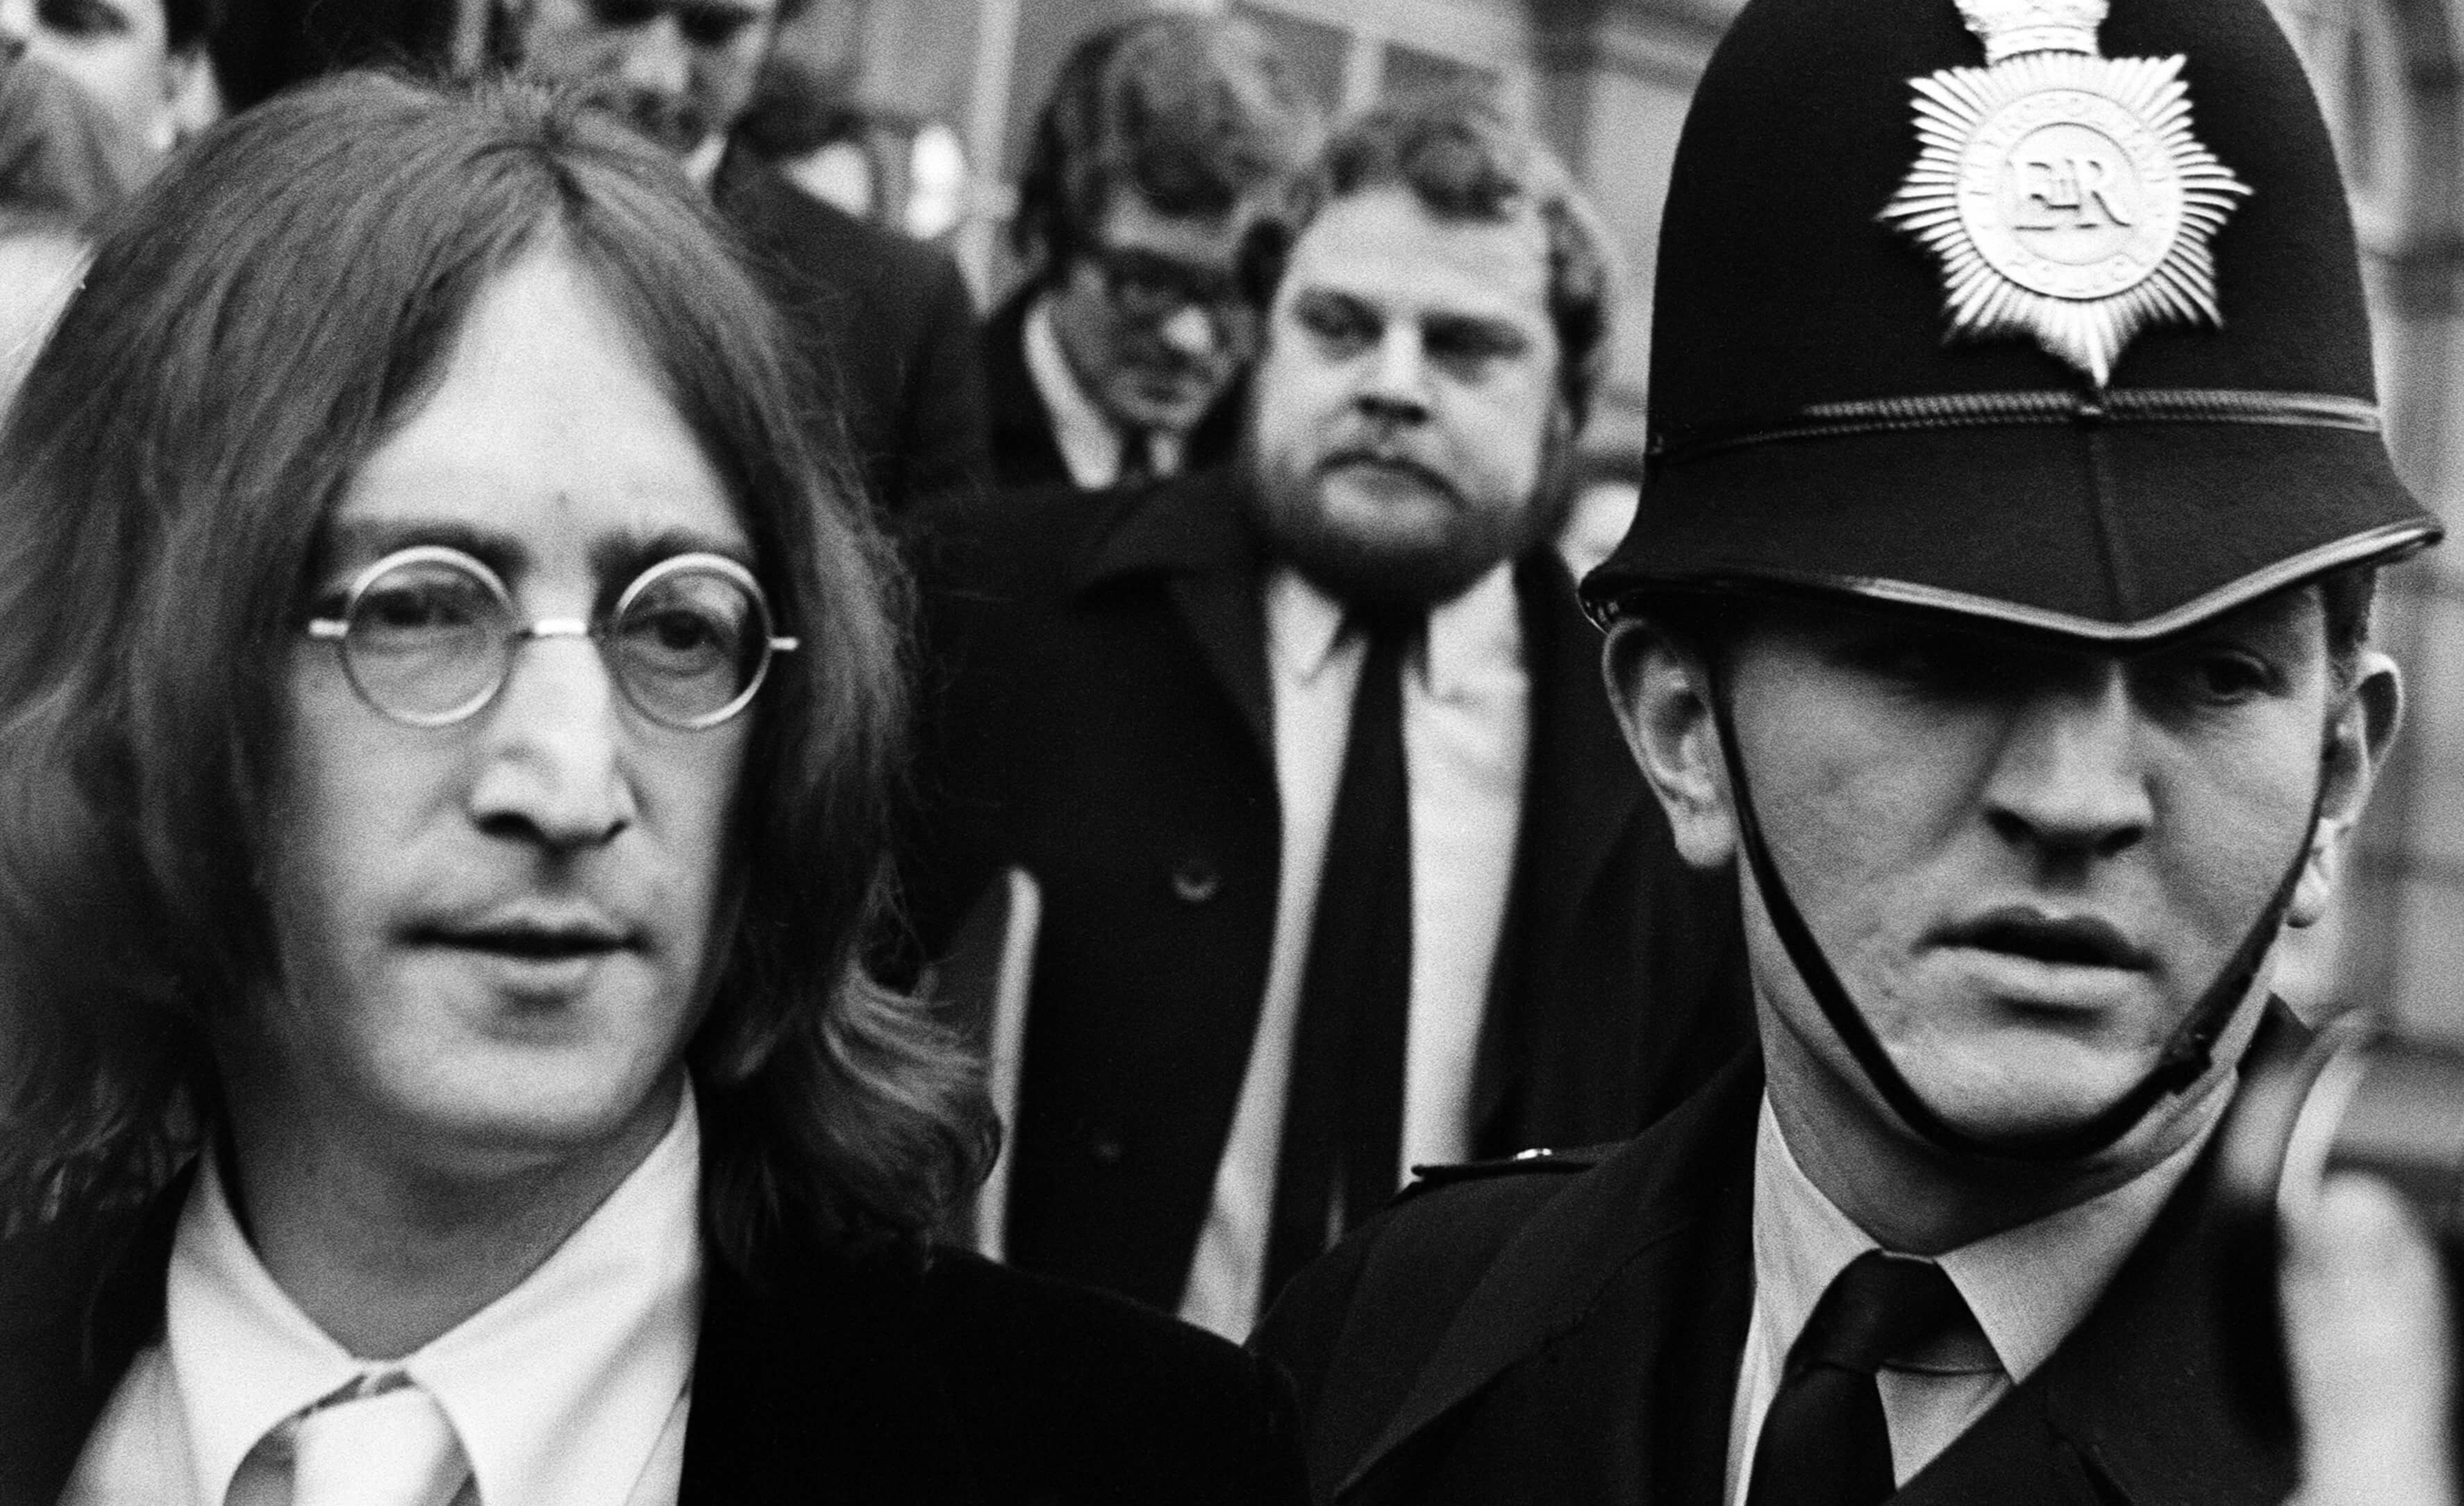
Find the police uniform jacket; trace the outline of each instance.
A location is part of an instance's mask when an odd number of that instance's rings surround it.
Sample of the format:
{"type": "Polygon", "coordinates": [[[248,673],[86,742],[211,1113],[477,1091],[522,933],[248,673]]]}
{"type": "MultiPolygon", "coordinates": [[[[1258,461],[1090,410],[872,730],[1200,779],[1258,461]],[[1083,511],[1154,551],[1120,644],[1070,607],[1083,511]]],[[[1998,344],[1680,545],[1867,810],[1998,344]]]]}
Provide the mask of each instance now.
{"type": "MultiPolygon", "coordinates": [[[[1008,1257],[1030,1268],[1103,1285],[1167,1308],[1177,1305],[1207,1211],[1260,1015],[1275,919],[1280,835],[1258,552],[1235,475],[1221,470],[1094,497],[1058,491],[929,512],[918,545],[938,703],[922,780],[929,816],[910,856],[909,895],[928,952],[999,868],[1023,864],[1041,883],[1044,900],[1010,1173],[1008,1257]]],[[[1563,564],[1545,550],[1516,566],[1531,703],[1520,841],[1473,1082],[1472,1143],[1485,1154],[1625,1135],[1674,1104],[1743,1041],[1750,1027],[1731,880],[1688,871],[1632,766],[1598,688],[1598,635],[1579,615],[1563,564]]]]}
{"type": "Polygon", "coordinates": [[[800,189],[772,165],[741,147],[732,147],[721,164],[713,194],[722,215],[736,228],[757,272],[781,311],[797,353],[811,374],[809,415],[826,453],[847,448],[876,507],[894,515],[918,497],[981,486],[987,473],[984,389],[977,353],[975,314],[964,281],[950,255],[935,247],[865,222],[800,189]]]}
{"type": "MultiPolygon", "coordinates": [[[[937,1251],[928,1264],[891,1257],[861,1258],[778,1238],[749,1273],[710,1260],[683,1460],[680,1506],[752,1506],[771,1502],[939,1506],[1173,1502],[1296,1506],[1302,1495],[1288,1382],[1225,1342],[1114,1298],[1001,1269],[964,1254],[937,1251]]],[[[176,1220],[188,1178],[137,1214],[24,1231],[0,1245],[0,1506],[51,1506],[107,1401],[137,1351],[159,1333],[176,1220]]]]}
{"type": "MultiPolygon", "coordinates": [[[[1749,1053],[1661,1124],[1606,1151],[1528,1161],[1427,1184],[1295,1278],[1252,1342],[1291,1367],[1302,1390],[1313,1499],[1382,1506],[1517,1500],[1719,1506],[1724,1487],[1731,1408],[1751,1310],[1750,1183],[1762,1073],[1749,1053]]],[[[1902,1506],[2277,1506],[2294,1484],[2289,1453],[2252,1435],[2229,1402],[2217,1316],[2215,1234],[2207,1205],[2212,1147],[2175,1194],[2102,1298],[2055,1354],[1891,1498],[1902,1506]]]]}

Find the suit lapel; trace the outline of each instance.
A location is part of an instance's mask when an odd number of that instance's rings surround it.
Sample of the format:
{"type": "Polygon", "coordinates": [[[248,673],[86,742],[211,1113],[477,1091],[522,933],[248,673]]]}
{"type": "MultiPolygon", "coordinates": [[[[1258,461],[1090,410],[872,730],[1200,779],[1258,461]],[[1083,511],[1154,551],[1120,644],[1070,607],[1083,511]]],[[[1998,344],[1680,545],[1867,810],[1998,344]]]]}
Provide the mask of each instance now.
{"type": "Polygon", "coordinates": [[[1115,512],[1091,535],[1076,566],[1075,586],[1081,592],[1095,592],[1135,577],[1159,577],[1177,616],[1195,643],[1209,672],[1239,711],[1260,755],[1272,767],[1271,706],[1265,659],[1264,615],[1259,592],[1262,559],[1244,513],[1237,472],[1224,469],[1115,492],[1115,512]]]}
{"type": "Polygon", "coordinates": [[[1645,789],[1632,769],[1601,684],[1599,633],[1579,611],[1571,577],[1552,548],[1528,557],[1516,565],[1515,581],[1529,686],[1529,739],[1505,950],[1492,976],[1490,1001],[1475,1064],[1470,1119],[1476,1132],[1494,1124],[1529,1065],[1515,1054],[1529,1033],[1514,1027],[1513,1014],[1529,1005],[1534,956],[1554,948],[1607,859],[1639,816],[1645,789]]]}
{"type": "Polygon", "coordinates": [[[1759,1061],[1749,1057],[1728,1068],[1694,1100],[1545,1205],[1503,1250],[1463,1304],[1388,1423],[1336,1490],[1337,1499],[1376,1500],[1379,1474],[1455,1410],[1512,1371],[1545,1393],[1535,1404],[1556,1440],[1532,1439],[1537,1468],[1561,1473],[1580,1462],[1600,1472],[1579,1493],[1606,1499],[1650,1499],[1714,1506],[1722,1483],[1728,1401],[1749,1315],[1751,1264],[1748,1255],[1753,1115],[1760,1096],[1759,1061]],[[1559,1364],[1526,1364],[1546,1353],[1559,1364]]]}
{"type": "Polygon", "coordinates": [[[712,1264],[693,1383],[678,1506],[750,1506],[827,1498],[849,1505],[922,1501],[958,1505],[983,1499],[963,1431],[955,1422],[927,1320],[920,1276],[889,1262],[859,1262],[810,1252],[802,1261],[768,1260],[766,1284],[712,1264]]]}

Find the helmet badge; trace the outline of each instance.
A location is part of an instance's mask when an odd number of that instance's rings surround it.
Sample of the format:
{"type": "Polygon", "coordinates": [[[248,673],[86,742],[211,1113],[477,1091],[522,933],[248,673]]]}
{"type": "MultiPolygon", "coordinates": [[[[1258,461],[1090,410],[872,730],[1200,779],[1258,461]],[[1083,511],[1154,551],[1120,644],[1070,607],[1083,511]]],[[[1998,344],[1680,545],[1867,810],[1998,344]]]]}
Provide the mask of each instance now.
{"type": "Polygon", "coordinates": [[[2143,328],[2164,324],[2221,325],[2210,240],[2250,188],[2193,137],[2183,58],[2105,58],[2096,37],[2109,0],[1956,0],[1967,25],[1984,43],[1988,66],[1951,68],[1911,80],[1921,154],[1881,220],[1914,236],[1941,260],[1950,341],[2026,335],[2103,387],[2122,351],[2143,328]]]}

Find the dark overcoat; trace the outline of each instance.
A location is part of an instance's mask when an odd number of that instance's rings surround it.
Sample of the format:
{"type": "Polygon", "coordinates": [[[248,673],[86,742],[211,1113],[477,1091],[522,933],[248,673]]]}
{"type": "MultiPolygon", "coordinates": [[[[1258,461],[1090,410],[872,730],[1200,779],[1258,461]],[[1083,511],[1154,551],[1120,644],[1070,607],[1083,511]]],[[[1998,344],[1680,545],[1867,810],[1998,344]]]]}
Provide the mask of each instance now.
{"type": "Polygon", "coordinates": [[[808,412],[818,439],[833,447],[842,436],[877,508],[895,515],[919,497],[983,486],[988,470],[983,386],[972,302],[957,264],[941,250],[859,219],[798,188],[774,166],[741,146],[729,149],[714,186],[715,203],[737,230],[759,276],[782,312],[797,353],[815,381],[808,412]]]}
{"type": "MultiPolygon", "coordinates": [[[[918,544],[933,661],[942,678],[923,772],[926,827],[910,850],[909,891],[928,953],[1000,867],[1023,864],[1045,897],[1013,1146],[1007,1254],[1028,1268],[1100,1284],[1169,1309],[1178,1302],[1226,1143],[1262,1004],[1275,919],[1280,837],[1258,549],[1234,474],[1220,470],[1100,496],[1045,492],[929,512],[918,544]]],[[[1481,1154],[1623,1136],[1672,1106],[1741,1045],[1751,1030],[1732,879],[1687,870],[1619,738],[1599,682],[1597,632],[1580,616],[1564,565],[1545,550],[1516,566],[1530,698],[1528,771],[1506,923],[1473,1074],[1471,1143],[1481,1154]]]]}
{"type": "MultiPolygon", "coordinates": [[[[994,482],[998,488],[1016,491],[1071,487],[1074,483],[1055,436],[1051,415],[1034,382],[1025,356],[1024,324],[1038,289],[1032,284],[1020,288],[999,305],[982,326],[981,348],[994,482]]],[[[1230,460],[1238,447],[1240,416],[1245,402],[1243,383],[1236,381],[1207,412],[1187,438],[1182,469],[1186,471],[1208,469],[1230,460]]]]}
{"type": "MultiPolygon", "coordinates": [[[[1751,1310],[1750,1184],[1760,1087],[1759,1059],[1748,1054],[1682,1109],[1639,1137],[1606,1151],[1450,1181],[1408,1197],[1292,1281],[1252,1342],[1291,1368],[1302,1390],[1313,1498],[1370,1506],[1529,1501],[1717,1506],[1724,1487],[1730,1411],[1751,1310]]],[[[2277,1506],[2294,1485],[2288,1451],[2255,1435],[2229,1403],[2214,1295],[2216,1235],[2207,1221],[2211,1153],[2178,1190],[2100,1302],[2052,1358],[1891,1498],[1903,1506],[2277,1506]]]]}
{"type": "MultiPolygon", "coordinates": [[[[1005,1270],[961,1253],[939,1252],[928,1262],[847,1257],[775,1240],[754,1273],[711,1266],[693,1381],[679,1506],[758,1506],[761,1503],[902,1506],[1297,1506],[1302,1490],[1288,1382],[1223,1342],[1114,1298],[1005,1270]]],[[[57,1497],[105,1402],[140,1348],[160,1334],[170,1249],[186,1177],[140,1216],[24,1233],[0,1245],[0,1506],[48,1506],[57,1497]]]]}

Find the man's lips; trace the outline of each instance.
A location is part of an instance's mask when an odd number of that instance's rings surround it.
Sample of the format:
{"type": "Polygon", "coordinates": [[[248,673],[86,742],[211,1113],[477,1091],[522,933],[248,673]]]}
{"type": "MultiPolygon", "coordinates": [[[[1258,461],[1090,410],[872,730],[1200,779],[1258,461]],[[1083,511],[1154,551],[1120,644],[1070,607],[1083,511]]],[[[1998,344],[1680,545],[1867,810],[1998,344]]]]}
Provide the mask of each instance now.
{"type": "Polygon", "coordinates": [[[1452,494],[1447,480],[1431,468],[1414,457],[1395,451],[1363,447],[1337,450],[1328,455],[1319,468],[1322,475],[1347,469],[1363,469],[1407,476],[1441,493],[1452,494]]]}
{"type": "Polygon", "coordinates": [[[2003,906],[1940,928],[1929,939],[1936,945],[1995,952],[2051,965],[2145,971],[2153,967],[2154,958],[2113,924],[2094,915],[2062,915],[2025,906],[2003,906]]]}
{"type": "Polygon", "coordinates": [[[519,960],[553,962],[639,949],[643,941],[639,933],[597,913],[521,913],[517,912],[449,919],[412,928],[408,938],[415,944],[483,952],[519,960]]]}

